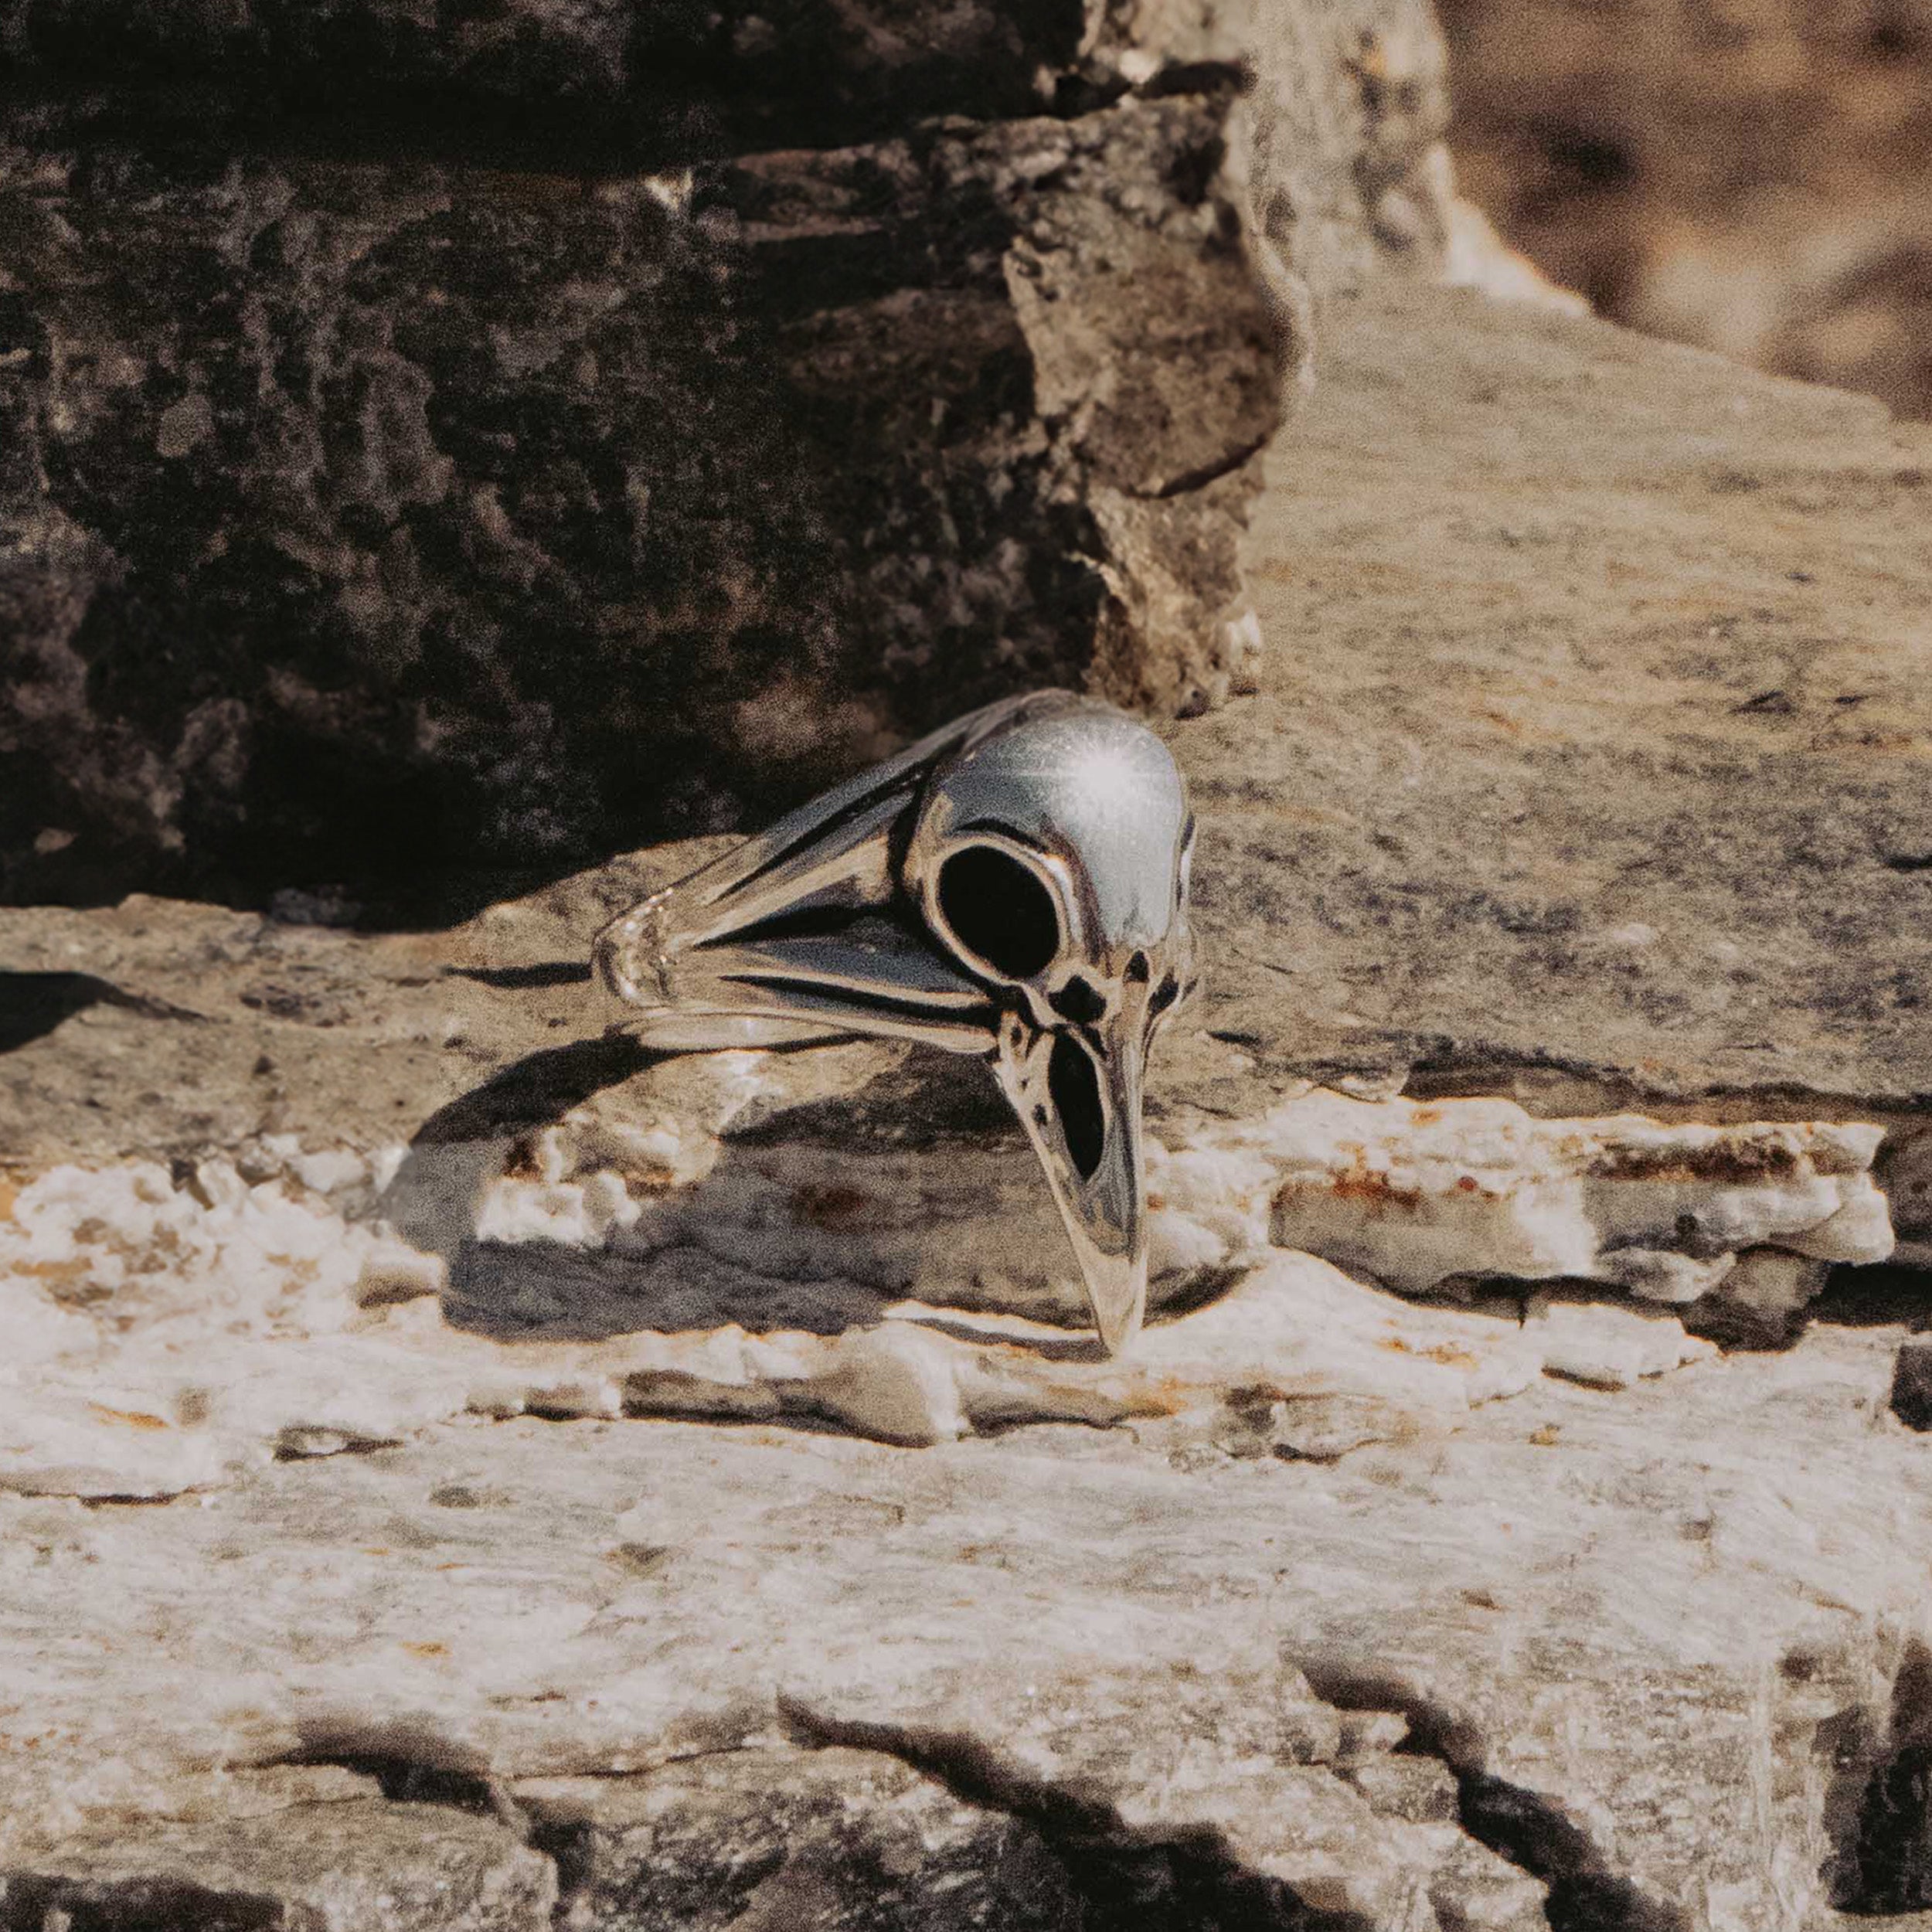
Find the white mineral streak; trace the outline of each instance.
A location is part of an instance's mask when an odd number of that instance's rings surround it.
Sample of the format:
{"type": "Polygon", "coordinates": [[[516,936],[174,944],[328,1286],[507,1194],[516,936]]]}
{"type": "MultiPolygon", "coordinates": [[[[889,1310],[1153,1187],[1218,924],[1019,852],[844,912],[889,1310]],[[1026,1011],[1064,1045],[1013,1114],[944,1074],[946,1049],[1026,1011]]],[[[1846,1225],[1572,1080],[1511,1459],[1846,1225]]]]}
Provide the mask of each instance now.
{"type": "Polygon", "coordinates": [[[819,1417],[884,1440],[925,1443],[1021,1421],[1117,1422],[1219,1408],[1230,1384],[1264,1387],[1312,1424],[1322,1403],[1349,1400],[1417,1420],[1444,1420],[1528,1385],[1543,1364],[1520,1325],[1464,1311],[1413,1308],[1306,1256],[1279,1255],[1199,1313],[1158,1327],[1128,1361],[1107,1362],[1086,1342],[1019,1317],[973,1317],[911,1303],[871,1304],[872,1320],[830,1335],[721,1327],[660,1332],[647,1301],[634,1304],[636,1330],[595,1342],[498,1340],[451,1327],[430,1295],[437,1267],[378,1226],[352,1223],[283,1176],[249,1185],[225,1164],[207,1164],[179,1188],[158,1165],[99,1171],[61,1167],[21,1188],[0,1228],[0,1316],[14,1345],[1,1376],[9,1425],[0,1442],[0,1487],[19,1492],[141,1497],[212,1486],[247,1461],[378,1447],[463,1414],[614,1417],[627,1413],[819,1417]]]}
{"type": "MultiPolygon", "coordinates": [[[[0,1487],[22,1491],[138,1496],[172,1494],[216,1481],[243,1444],[297,1454],[390,1440],[450,1411],[461,1377],[366,1328],[365,1298],[394,1298],[400,1286],[434,1292],[437,1265],[376,1225],[358,1223],[307,1194],[291,1175],[250,1184],[227,1162],[206,1162],[177,1182],[164,1167],[142,1162],[105,1169],[59,1166],[17,1190],[0,1223],[0,1309],[9,1345],[0,1375],[9,1424],[0,1444],[0,1487]]],[[[369,1165],[351,1156],[315,1168],[351,1194],[369,1186],[369,1165]]]]}
{"type": "MultiPolygon", "coordinates": [[[[1634,1114],[1583,1121],[1541,1121],[1509,1100],[1361,1100],[1317,1088],[1247,1122],[1204,1119],[1171,1147],[1151,1136],[1148,1154],[1154,1301],[1188,1288],[1202,1270],[1248,1266],[1275,1248],[1313,1253],[1407,1294],[1487,1277],[1597,1281],[1644,1301],[1680,1305],[1719,1289],[1741,1256],[1764,1247],[1826,1263],[1883,1260],[1894,1245],[1886,1200],[1870,1172],[1883,1131],[1867,1124],[1663,1124],[1634,1114]]],[[[935,1301],[1078,1321],[1080,1308],[1034,1167],[1023,1150],[869,1149],[862,1158],[820,1139],[763,1148],[724,1163],[665,1125],[631,1131],[664,1139],[667,1150],[641,1168],[613,1144],[618,1129],[595,1107],[576,1111],[535,1142],[535,1172],[488,1181],[475,1226],[490,1240],[609,1247],[638,1257],[688,1247],[774,1278],[848,1281],[935,1301]]]]}
{"type": "Polygon", "coordinates": [[[1610,1305],[1563,1301],[1545,1292],[1532,1297],[1525,1309],[1525,1327],[1546,1372],[1601,1388],[1621,1388],[1716,1353],[1715,1344],[1686,1335],[1678,1320],[1610,1305]]]}
{"type": "Polygon", "coordinates": [[[1365,1101],[1313,1089],[1251,1122],[1209,1124],[1189,1146],[1155,1159],[1150,1182],[1163,1206],[1155,1226],[1175,1258],[1270,1243],[1317,1253],[1405,1292],[1423,1293],[1466,1277],[1573,1278],[1609,1284],[1650,1301],[1685,1303],[1724,1283],[1740,1255],[1763,1246],[1832,1263],[1885,1260],[1894,1246],[1886,1199],[1870,1173],[1883,1130],[1866,1124],[1663,1124],[1635,1114],[1592,1120],[1541,1121],[1505,1100],[1365,1101]]]}
{"type": "Polygon", "coordinates": [[[723,1158],[719,1131],[757,1091],[757,1056],[727,1056],[701,1118],[628,1119],[583,1109],[533,1139],[361,1155],[264,1141],[237,1163],[53,1168],[0,1198],[0,1314],[7,1335],[0,1488],[85,1495],[158,1496],[213,1485],[247,1461],[369,1449],[461,1415],[811,1417],[879,1439],[923,1444],[1026,1420],[1094,1423],[1191,1415],[1212,1436],[1239,1388],[1243,1440],[1321,1457],[1379,1437],[1440,1427],[1548,1373],[1615,1388],[1708,1355],[1669,1315],[1582,1299],[1573,1288],[1498,1299],[1495,1281],[1602,1283],[1655,1304],[1713,1289],[1757,1316],[1784,1317],[1815,1294],[1829,1261],[1883,1259],[1891,1230],[1869,1170],[1879,1130],[1817,1124],[1668,1128],[1637,1117],[1547,1123],[1505,1101],[1366,1102],[1311,1090],[1250,1124],[1214,1121],[1149,1159],[1156,1265],[1168,1302],[1223,1274],[1233,1285],[1151,1329],[1126,1361],[1111,1362],[1053,1323],[1078,1305],[1026,1164],[783,1146],[723,1158]],[[1410,1293],[1489,1280],[1475,1308],[1417,1307],[1342,1270],[1410,1293]]]}

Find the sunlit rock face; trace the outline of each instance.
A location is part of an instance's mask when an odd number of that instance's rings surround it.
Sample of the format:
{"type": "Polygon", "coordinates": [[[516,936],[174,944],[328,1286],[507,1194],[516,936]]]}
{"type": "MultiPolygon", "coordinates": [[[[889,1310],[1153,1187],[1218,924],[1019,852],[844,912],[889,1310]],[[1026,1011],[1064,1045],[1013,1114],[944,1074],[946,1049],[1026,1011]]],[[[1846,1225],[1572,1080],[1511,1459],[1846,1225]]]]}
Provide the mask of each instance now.
{"type": "MultiPolygon", "coordinates": [[[[159,1497],[219,1486],[262,1462],[396,1445],[451,1420],[507,1415],[816,1417],[886,1441],[935,1442],[1032,1420],[1121,1425],[1138,1417],[1220,1426],[1232,1386],[1271,1389],[1262,1417],[1294,1391],[1289,1437],[1331,1440],[1323,1431],[1447,1417],[1523,1391],[1543,1370],[1613,1387],[1709,1357],[1713,1349],[1647,1301],[1727,1288],[1740,1257],[1725,1250],[1670,1272],[1663,1250],[1602,1246],[1626,1232],[1616,1212],[1588,1220],[1572,1177],[1536,1158],[1539,1139],[1587,1142],[1598,1165],[1693,1140],[1633,1121],[1530,1124],[1531,1155],[1505,1170],[1495,1162],[1495,1102],[1444,1105],[1449,1131],[1417,1134],[1401,1100],[1369,1105],[1315,1092],[1291,1103],[1232,1146],[1209,1135],[1155,1154],[1157,1298],[1170,1315],[1121,1362],[1064,1335],[1083,1315],[1077,1275],[1005,1155],[948,1135],[872,1164],[803,1145],[743,1148],[707,1121],[663,1115],[628,1145],[587,1108],[531,1141],[484,1138],[442,1162],[419,1149],[306,1153],[293,1135],[261,1139],[236,1158],[56,1165],[14,1185],[0,1233],[20,1440],[0,1452],[0,1485],[21,1493],[159,1497]],[[1350,1148],[1311,1177],[1304,1136],[1335,1133],[1338,1110],[1390,1165],[1367,1183],[1350,1148]],[[1464,1305],[1410,1308],[1372,1284],[1427,1291],[1453,1271],[1464,1305]],[[680,1135],[702,1151],[682,1175],[658,1157],[680,1135]],[[1592,1278],[1635,1293],[1628,1311],[1587,1291],[1592,1278]]],[[[1880,1259],[1891,1246],[1883,1202],[1869,1182],[1876,1131],[1820,1134],[1825,1152],[1791,1158],[1778,1175],[1675,1180],[1675,1228],[1804,1264],[1798,1307],[1821,1285],[1822,1260],[1880,1259]]],[[[648,1074],[608,1097],[611,1110],[650,1108],[648,1074]]],[[[1789,1129],[1730,1136],[1733,1149],[1791,1144],[1789,1129]]],[[[770,1100],[753,1066],[740,1107],[770,1100]]]]}

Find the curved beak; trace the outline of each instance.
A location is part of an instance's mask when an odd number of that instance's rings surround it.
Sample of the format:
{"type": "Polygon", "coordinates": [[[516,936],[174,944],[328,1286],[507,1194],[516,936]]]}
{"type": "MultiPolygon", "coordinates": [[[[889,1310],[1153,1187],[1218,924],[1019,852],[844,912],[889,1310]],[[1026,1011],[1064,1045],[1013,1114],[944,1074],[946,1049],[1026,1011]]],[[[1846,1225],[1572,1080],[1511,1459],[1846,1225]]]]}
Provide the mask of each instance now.
{"type": "Polygon", "coordinates": [[[1038,1030],[1010,1017],[1001,1029],[995,1076],[1025,1128],[1043,1168],[1077,1257],[1100,1338],[1109,1354],[1119,1354],[1138,1332],[1144,1315],[1148,1269],[1142,1119],[1145,1032],[1121,1015],[1111,1026],[1038,1030]]]}

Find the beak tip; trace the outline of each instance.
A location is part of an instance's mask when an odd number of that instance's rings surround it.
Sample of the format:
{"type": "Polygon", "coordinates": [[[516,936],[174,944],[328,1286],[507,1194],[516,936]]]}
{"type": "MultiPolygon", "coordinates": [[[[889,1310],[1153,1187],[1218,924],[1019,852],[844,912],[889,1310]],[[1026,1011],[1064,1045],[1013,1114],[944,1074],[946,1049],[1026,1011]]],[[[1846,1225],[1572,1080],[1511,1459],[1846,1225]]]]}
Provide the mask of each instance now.
{"type": "Polygon", "coordinates": [[[1146,1270],[1144,1260],[1137,1260],[1121,1270],[1117,1278],[1103,1282],[1089,1279],[1087,1286],[1096,1331],[1108,1357],[1118,1357],[1128,1349],[1141,1330],[1145,1311],[1146,1270]]]}
{"type": "Polygon", "coordinates": [[[1130,1346],[1142,1326],[1148,1278],[1138,1053],[1129,1051],[1111,1054],[1105,1064],[1113,1079],[1111,1121],[1098,1167],[1077,1167],[1060,1137],[1045,1130],[1046,1111],[1031,1105],[1024,1073],[1027,1049],[1013,1048],[1003,1034],[998,1039],[994,1075],[1035,1148],[1074,1252],[1098,1337],[1108,1356],[1118,1356],[1130,1346]]]}

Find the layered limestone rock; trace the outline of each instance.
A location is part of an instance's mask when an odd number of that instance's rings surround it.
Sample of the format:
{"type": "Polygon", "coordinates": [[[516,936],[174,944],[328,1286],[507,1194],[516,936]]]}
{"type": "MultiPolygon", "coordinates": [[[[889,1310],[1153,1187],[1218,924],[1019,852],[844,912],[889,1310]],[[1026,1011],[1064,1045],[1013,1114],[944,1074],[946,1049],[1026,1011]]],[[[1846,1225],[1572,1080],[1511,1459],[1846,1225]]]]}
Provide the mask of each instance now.
{"type": "MultiPolygon", "coordinates": [[[[1212,1434],[1233,1410],[1312,1456],[1520,1393],[1543,1371],[1617,1388],[1713,1353],[1663,1310],[1624,1311],[1587,1293],[1593,1275],[1651,1296],[1701,1269],[1735,1298],[1735,1279],[1791,1264],[1813,1293],[1819,1257],[1869,1261],[1889,1250],[1884,1207],[1865,1174],[1808,1176],[1803,1155],[1771,1175],[1685,1163],[1669,1195],[1692,1245],[1751,1244],[1697,1263],[1647,1247],[1590,1253],[1594,1231],[1532,1165],[1498,1191],[1492,1107],[1471,1103],[1459,1161],[1438,1131],[1425,1156],[1458,1173],[1429,1211],[1420,1189],[1386,1219],[1353,1169],[1318,1183],[1282,1153],[1324,1109],[1230,1148],[1208,1137],[1158,1151],[1153,1172],[1157,1304],[1168,1316],[1123,1360],[1111,1362],[1053,1324],[1077,1321],[1077,1290],[1005,1147],[902,1131],[900,1158],[855,1162],[835,1182],[810,1152],[777,1165],[692,1119],[649,1116],[648,1075],[613,1097],[643,1124],[624,1149],[605,1124],[573,1121],[572,1139],[600,1141],[603,1165],[533,1177],[489,1178],[523,1157],[505,1140],[465,1142],[432,1181],[419,1154],[303,1153],[294,1136],[271,1137],[232,1159],[56,1165],[14,1186],[0,1234],[14,1352],[6,1376],[18,1438],[0,1448],[0,1488],[103,1497],[161,1496],[217,1485],[260,1461],[371,1449],[466,1415],[817,1417],[886,1440],[929,1443],[1036,1420],[1110,1426],[1181,1416],[1212,1434]],[[1413,1308],[1362,1283],[1371,1260],[1393,1285],[1427,1285],[1450,1250],[1470,1305],[1413,1308]],[[673,1179],[657,1157],[679,1138],[707,1146],[699,1175],[673,1179]]],[[[1634,1121],[1591,1124],[1601,1161],[1654,1158],[1659,1137],[1634,1121]]],[[[737,1118],[776,1097],[754,1075],[740,1083],[737,1118]]],[[[1404,1124],[1389,1121],[1382,1145],[1401,1162],[1404,1124]]]]}
{"type": "Polygon", "coordinates": [[[662,1059],[600,1029],[586,951],[610,910],[716,850],[709,839],[636,853],[440,932],[354,933],[327,900],[291,893],[273,916],[165,900],[0,913],[0,1912],[15,1920],[496,1926],[959,1924],[1828,1928],[1923,1908],[1932,1468],[1923,1424],[1923,1276],[1829,1268],[1923,1256],[1927,1040],[1919,1020],[1925,566],[1910,513],[1923,440],[1859,406],[1579,321],[1386,290],[1355,306],[1253,533],[1272,689],[1173,729],[1202,815],[1196,881],[1207,987],[1161,1039],[1149,1103],[1155,1315],[1130,1355],[1099,1357],[1032,1156],[977,1065],[873,1044],[662,1059]]]}
{"type": "Polygon", "coordinates": [[[0,897],[87,899],[165,882],[260,903],[277,887],[331,888],[345,905],[478,902],[650,834],[730,824],[988,697],[1059,682],[1172,716],[1221,702],[1252,679],[1257,638],[1236,547],[1288,369],[1306,362],[1314,296],[1376,260],[1439,263],[1440,46],[1419,0],[940,9],[519,7],[501,16],[397,7],[158,6],[109,34],[91,5],[15,0],[0,12],[13,88],[0,128],[0,897]]]}

